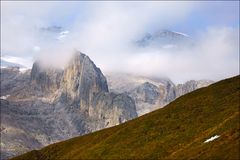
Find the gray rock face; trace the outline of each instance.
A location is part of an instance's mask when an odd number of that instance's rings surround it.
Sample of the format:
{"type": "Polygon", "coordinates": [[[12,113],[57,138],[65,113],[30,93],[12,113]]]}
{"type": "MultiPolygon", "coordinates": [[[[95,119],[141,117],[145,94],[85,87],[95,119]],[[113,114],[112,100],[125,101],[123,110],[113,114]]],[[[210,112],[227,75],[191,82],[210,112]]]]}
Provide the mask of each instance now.
{"type": "Polygon", "coordinates": [[[101,129],[119,124],[136,117],[137,115],[134,100],[126,94],[109,93],[106,79],[99,68],[85,55],[80,53],[76,53],[66,68],[62,70],[50,67],[44,66],[39,62],[34,63],[32,70],[22,73],[17,69],[2,69],[1,72],[1,159],[12,157],[34,149],[38,149],[49,144],[95,131],[101,129]]]}
{"type": "Polygon", "coordinates": [[[81,110],[85,112],[88,112],[89,106],[91,106],[91,101],[92,103],[94,97],[97,93],[102,91],[104,92],[108,92],[108,88],[106,79],[99,68],[97,68],[93,62],[89,59],[89,57],[83,54],[75,54],[73,58],[70,62],[66,69],[64,71],[61,86],[62,93],[61,94],[61,99],[64,95],[66,98],[66,102],[71,105],[78,105],[81,110]]]}
{"type": "Polygon", "coordinates": [[[160,95],[159,88],[156,86],[148,82],[146,82],[144,83],[138,87],[134,89],[131,93],[132,96],[136,97],[135,99],[138,103],[138,101],[142,101],[150,104],[155,104],[157,99],[160,95]]]}
{"type": "Polygon", "coordinates": [[[146,82],[141,85],[137,87],[128,93],[135,101],[136,102],[137,110],[138,115],[141,115],[151,111],[154,110],[157,105],[160,105],[161,102],[159,102],[163,99],[163,95],[161,98],[160,95],[161,95],[160,90],[157,86],[148,82],[146,82]]]}
{"type": "Polygon", "coordinates": [[[50,68],[42,66],[41,63],[42,62],[35,62],[33,65],[31,72],[30,78],[31,82],[31,86],[35,88],[36,89],[41,90],[41,92],[49,92],[51,93],[59,89],[62,75],[63,71],[59,69],[54,68],[50,68]]]}
{"type": "Polygon", "coordinates": [[[92,106],[89,111],[89,115],[93,121],[100,120],[98,123],[93,123],[91,124],[95,126],[92,128],[96,128],[99,129],[113,126],[127,121],[132,117],[137,117],[136,109],[135,104],[132,98],[125,94],[118,94],[106,92],[101,92],[96,95],[96,96],[92,103],[92,106]]]}
{"type": "Polygon", "coordinates": [[[163,107],[177,98],[185,94],[195,90],[199,88],[204,87],[210,85],[214,81],[204,80],[196,81],[192,80],[187,82],[184,84],[180,84],[176,86],[171,80],[164,78],[150,78],[146,77],[120,73],[108,73],[107,76],[110,91],[118,93],[126,93],[133,98],[135,102],[138,115],[139,116],[147,113],[157,109],[163,107]]]}
{"type": "Polygon", "coordinates": [[[196,81],[194,80],[190,80],[183,84],[178,84],[176,87],[176,97],[177,97],[181,96],[185,94],[193,91],[200,88],[205,87],[213,83],[214,83],[214,81],[208,80],[200,80],[196,81]]]}
{"type": "Polygon", "coordinates": [[[109,84],[110,91],[117,93],[126,93],[131,97],[133,98],[135,102],[138,115],[139,116],[157,109],[162,107],[174,100],[176,96],[175,91],[175,86],[169,79],[165,78],[151,78],[140,76],[128,74],[120,73],[109,73],[108,72],[107,77],[109,84]]]}

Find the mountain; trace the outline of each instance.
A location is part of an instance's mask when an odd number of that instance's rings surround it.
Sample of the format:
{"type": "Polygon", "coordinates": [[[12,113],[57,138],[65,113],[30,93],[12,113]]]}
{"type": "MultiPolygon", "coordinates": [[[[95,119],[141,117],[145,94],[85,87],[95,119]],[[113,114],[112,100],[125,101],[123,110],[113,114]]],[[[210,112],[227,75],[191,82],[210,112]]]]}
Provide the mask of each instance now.
{"type": "Polygon", "coordinates": [[[20,72],[25,72],[30,68],[28,67],[31,60],[29,57],[25,58],[17,57],[13,56],[1,55],[1,59],[0,57],[1,63],[1,69],[4,68],[18,68],[20,72]]]}
{"type": "Polygon", "coordinates": [[[34,149],[38,149],[49,144],[74,137],[119,124],[134,118],[137,116],[135,104],[133,100],[127,95],[123,93],[122,94],[112,93],[108,91],[108,87],[106,79],[99,68],[92,62],[88,56],[79,52],[75,52],[68,64],[64,69],[60,69],[49,66],[40,61],[36,61],[33,65],[31,70],[23,73],[17,68],[2,68],[1,73],[1,158],[4,159],[18,155],[34,149]]]}
{"type": "Polygon", "coordinates": [[[20,64],[9,62],[2,59],[1,60],[1,68],[6,68],[13,67],[26,68],[26,67],[20,64]]]}
{"type": "Polygon", "coordinates": [[[167,78],[154,78],[141,76],[137,75],[122,73],[115,73],[111,72],[113,73],[107,73],[106,75],[109,85],[109,86],[110,91],[117,93],[124,93],[128,94],[131,98],[133,98],[136,104],[136,108],[137,110],[138,116],[140,116],[147,113],[162,107],[175,99],[175,86],[171,80],[167,78]]]}
{"type": "Polygon", "coordinates": [[[136,44],[140,47],[155,47],[163,49],[179,49],[188,46],[188,47],[193,45],[193,40],[187,35],[183,33],[171,31],[169,30],[159,30],[159,31],[152,33],[146,33],[143,37],[136,41],[136,44]]]}
{"type": "Polygon", "coordinates": [[[193,91],[200,88],[205,87],[215,82],[211,80],[191,80],[189,81],[188,81],[183,84],[178,84],[176,87],[176,97],[179,97],[185,94],[193,91]]]}
{"type": "Polygon", "coordinates": [[[12,160],[31,159],[39,160],[42,159],[120,159],[240,159],[240,153],[239,146],[240,136],[239,131],[240,127],[239,118],[240,76],[236,76],[216,83],[204,88],[199,89],[183,96],[177,99],[165,107],[120,125],[83,136],[78,137],[65,141],[50,145],[40,150],[35,150],[17,157],[12,160]]]}
{"type": "Polygon", "coordinates": [[[132,98],[133,98],[136,104],[136,108],[137,110],[138,116],[148,113],[157,109],[163,107],[174,100],[178,97],[195,90],[202,87],[206,87],[214,82],[210,80],[192,80],[182,84],[175,85],[170,79],[166,78],[156,78],[140,76],[131,74],[121,73],[111,73],[107,73],[106,75],[109,86],[110,91],[117,93],[124,93],[128,94],[132,98]]]}

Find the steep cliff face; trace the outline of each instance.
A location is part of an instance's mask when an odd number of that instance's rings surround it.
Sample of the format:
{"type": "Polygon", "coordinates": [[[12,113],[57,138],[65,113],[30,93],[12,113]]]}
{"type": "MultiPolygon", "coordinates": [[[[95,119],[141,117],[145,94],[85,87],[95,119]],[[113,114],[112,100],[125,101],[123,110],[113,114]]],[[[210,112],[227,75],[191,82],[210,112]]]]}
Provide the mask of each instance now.
{"type": "Polygon", "coordinates": [[[106,92],[101,92],[97,94],[92,102],[92,106],[89,109],[89,115],[92,122],[94,122],[90,124],[95,126],[93,128],[99,129],[113,126],[127,121],[137,116],[135,104],[133,99],[126,94],[118,94],[106,92]],[[98,118],[98,123],[93,123],[97,120],[98,118]]]}
{"type": "Polygon", "coordinates": [[[100,129],[113,126],[121,123],[131,119],[137,117],[135,103],[130,97],[125,94],[119,94],[109,93],[108,88],[107,81],[99,68],[91,61],[89,57],[84,54],[80,53],[75,53],[73,57],[67,66],[64,70],[63,76],[61,82],[59,93],[58,101],[63,104],[72,106],[79,109],[82,114],[90,119],[87,122],[87,128],[91,131],[99,130],[100,129]]]}
{"type": "Polygon", "coordinates": [[[77,104],[81,110],[85,112],[88,112],[89,107],[90,107],[94,97],[98,92],[108,92],[108,88],[106,79],[99,68],[97,68],[93,62],[89,59],[89,57],[84,54],[79,53],[75,53],[69,64],[64,71],[61,83],[61,99],[65,99],[65,100],[68,104],[76,106],[77,104]]]}
{"type": "Polygon", "coordinates": [[[44,65],[40,62],[34,62],[31,72],[22,73],[15,69],[7,69],[1,70],[1,128],[1,147],[2,157],[6,158],[26,152],[30,150],[39,148],[58,141],[67,139],[78,135],[82,135],[88,133],[101,129],[119,124],[136,117],[137,115],[134,100],[125,94],[109,93],[106,79],[99,68],[96,67],[89,57],[77,51],[69,62],[65,69],[58,69],[44,65]]]}

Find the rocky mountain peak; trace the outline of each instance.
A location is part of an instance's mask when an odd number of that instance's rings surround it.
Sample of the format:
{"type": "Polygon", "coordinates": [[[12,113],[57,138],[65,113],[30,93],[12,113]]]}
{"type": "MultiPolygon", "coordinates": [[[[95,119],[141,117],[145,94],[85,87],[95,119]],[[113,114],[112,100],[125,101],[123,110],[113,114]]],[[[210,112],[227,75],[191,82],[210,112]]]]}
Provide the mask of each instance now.
{"type": "Polygon", "coordinates": [[[214,83],[214,81],[208,80],[190,80],[183,84],[178,84],[176,87],[176,97],[178,97],[185,94],[195,90],[199,88],[205,87],[213,83],[214,83]]]}
{"type": "Polygon", "coordinates": [[[168,30],[164,29],[165,30],[159,30],[155,32],[145,34],[142,38],[137,41],[137,45],[141,47],[148,47],[148,46],[160,48],[165,49],[171,49],[182,48],[182,47],[190,45],[191,46],[193,42],[191,38],[186,34],[178,32],[168,30]]]}
{"type": "Polygon", "coordinates": [[[96,94],[103,91],[104,92],[108,92],[107,80],[106,79],[99,68],[97,68],[95,64],[91,61],[89,57],[82,53],[78,52],[76,52],[73,56],[66,68],[65,67],[64,71],[61,84],[61,88],[63,92],[62,95],[67,99],[68,103],[73,104],[80,104],[81,108],[82,109],[86,108],[90,105],[93,98],[96,94]]]}
{"type": "Polygon", "coordinates": [[[89,57],[82,53],[76,52],[72,57],[67,66],[63,69],[54,68],[46,63],[38,61],[34,63],[32,68],[31,73],[21,73],[17,71],[5,69],[1,70],[1,123],[4,128],[4,132],[1,132],[1,142],[5,147],[3,151],[5,157],[9,157],[23,153],[32,149],[38,149],[46,145],[62,140],[116,125],[137,117],[136,107],[133,99],[125,93],[119,94],[109,92],[106,79],[99,68],[93,63],[89,57]],[[8,150],[13,146],[15,150],[8,150]],[[2,101],[8,101],[2,104],[2,101]]]}
{"type": "Polygon", "coordinates": [[[64,71],[63,78],[63,85],[69,90],[77,90],[77,88],[81,88],[78,86],[82,86],[87,80],[90,84],[88,85],[91,85],[95,87],[95,92],[103,91],[108,92],[107,80],[106,79],[99,68],[92,62],[88,56],[80,52],[75,52],[72,59],[70,61],[64,71]]]}

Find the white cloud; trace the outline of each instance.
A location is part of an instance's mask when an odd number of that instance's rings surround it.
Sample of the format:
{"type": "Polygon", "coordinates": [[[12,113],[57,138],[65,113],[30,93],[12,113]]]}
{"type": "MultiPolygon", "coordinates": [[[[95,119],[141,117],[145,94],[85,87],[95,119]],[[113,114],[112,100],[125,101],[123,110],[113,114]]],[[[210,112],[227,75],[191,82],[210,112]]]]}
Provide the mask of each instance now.
{"type": "Polygon", "coordinates": [[[238,61],[239,45],[238,47],[239,30],[237,29],[216,26],[198,34],[200,35],[196,40],[198,45],[196,47],[182,51],[173,51],[174,53],[165,50],[143,49],[138,49],[133,43],[140,38],[147,32],[156,30],[160,28],[166,28],[172,25],[183,22],[193,11],[202,5],[197,2],[156,2],[72,2],[15,2],[1,2],[1,36],[2,52],[19,56],[30,55],[34,57],[40,57],[48,63],[56,65],[66,63],[72,50],[77,49],[88,55],[104,72],[113,71],[132,72],[146,75],[157,76],[168,76],[176,82],[180,82],[192,79],[201,79],[203,78],[216,80],[231,76],[239,73],[238,67],[239,63],[238,61]],[[66,31],[56,35],[55,39],[49,39],[44,37],[38,28],[51,26],[60,21],[67,26],[66,31]],[[56,39],[61,39],[60,43],[56,39]]]}
{"type": "Polygon", "coordinates": [[[34,46],[33,49],[35,52],[38,52],[42,49],[38,46],[34,46]]]}
{"type": "Polygon", "coordinates": [[[223,27],[221,28],[210,28],[206,31],[199,34],[202,35],[196,39],[196,43],[195,47],[189,48],[182,50],[178,50],[172,51],[158,49],[156,50],[146,50],[139,54],[133,54],[127,58],[125,66],[126,66],[125,70],[129,72],[137,72],[141,74],[153,76],[167,76],[171,78],[174,82],[180,83],[184,82],[190,79],[206,79],[219,80],[223,78],[230,77],[239,74],[239,38],[238,36],[239,30],[237,29],[223,27]]]}

